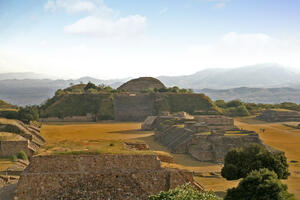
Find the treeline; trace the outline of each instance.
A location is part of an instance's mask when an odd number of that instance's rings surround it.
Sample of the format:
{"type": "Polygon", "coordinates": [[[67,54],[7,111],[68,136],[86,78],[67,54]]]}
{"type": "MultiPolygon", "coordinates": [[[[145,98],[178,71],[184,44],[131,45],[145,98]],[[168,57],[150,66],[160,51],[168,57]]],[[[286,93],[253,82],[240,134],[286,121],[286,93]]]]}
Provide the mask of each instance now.
{"type": "Polygon", "coordinates": [[[233,117],[240,116],[246,116],[258,114],[267,109],[285,109],[295,111],[300,111],[300,105],[290,102],[286,102],[279,104],[264,104],[258,103],[260,104],[250,103],[246,103],[239,100],[234,100],[227,102],[223,100],[216,100],[215,103],[223,112],[224,114],[225,115],[233,117]]]}
{"type": "MultiPolygon", "coordinates": [[[[81,94],[88,93],[92,94],[103,93],[114,93],[125,92],[127,91],[113,89],[109,86],[102,84],[98,85],[98,86],[93,83],[89,82],[88,84],[83,84],[73,85],[71,84],[69,88],[64,89],[60,89],[56,91],[55,96],[58,96],[66,94],[81,94]]],[[[180,88],[176,86],[172,87],[166,88],[156,88],[152,89],[142,90],[141,93],[181,93],[188,94],[193,93],[193,90],[191,89],[180,88]]]]}
{"type": "Polygon", "coordinates": [[[28,124],[32,122],[38,122],[39,120],[39,110],[38,106],[28,106],[24,107],[20,107],[16,109],[10,110],[0,110],[0,117],[10,119],[16,119],[21,121],[24,123],[28,124]]]}

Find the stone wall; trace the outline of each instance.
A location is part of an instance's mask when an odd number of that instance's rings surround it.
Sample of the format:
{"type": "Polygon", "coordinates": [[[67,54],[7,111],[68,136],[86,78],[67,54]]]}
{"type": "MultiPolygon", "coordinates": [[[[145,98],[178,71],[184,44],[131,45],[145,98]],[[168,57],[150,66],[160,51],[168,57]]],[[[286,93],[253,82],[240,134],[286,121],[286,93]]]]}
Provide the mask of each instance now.
{"type": "Polygon", "coordinates": [[[21,151],[23,151],[29,156],[31,156],[33,153],[33,149],[32,151],[29,147],[29,141],[25,140],[23,141],[0,141],[0,156],[7,157],[9,157],[15,155],[21,151]]]}
{"type": "Polygon", "coordinates": [[[114,97],[114,112],[115,120],[120,121],[143,121],[149,116],[153,115],[155,111],[154,108],[154,104],[155,96],[151,94],[140,94],[136,95],[124,94],[116,94],[114,97]]]}
{"type": "Polygon", "coordinates": [[[269,122],[284,122],[295,121],[299,122],[300,120],[300,112],[292,111],[288,111],[270,110],[265,110],[262,114],[257,117],[258,119],[269,122]]]}
{"type": "Polygon", "coordinates": [[[71,116],[60,118],[56,117],[40,118],[40,121],[43,122],[91,122],[95,121],[95,116],[91,115],[93,114],[89,114],[85,116],[71,116]]]}
{"type": "Polygon", "coordinates": [[[29,200],[34,199],[96,199],[105,200],[109,199],[120,200],[146,200],[149,195],[157,193],[161,191],[165,191],[188,182],[188,180],[192,180],[192,173],[182,171],[174,169],[169,169],[161,168],[160,162],[155,155],[102,155],[62,155],[40,156],[33,156],[29,167],[25,170],[21,176],[17,187],[15,199],[29,200]]]}
{"type": "Polygon", "coordinates": [[[217,129],[229,130],[234,128],[234,119],[232,118],[227,117],[219,115],[198,115],[194,116],[195,121],[202,123],[205,123],[206,126],[208,126],[208,128],[212,130],[217,129]]]}

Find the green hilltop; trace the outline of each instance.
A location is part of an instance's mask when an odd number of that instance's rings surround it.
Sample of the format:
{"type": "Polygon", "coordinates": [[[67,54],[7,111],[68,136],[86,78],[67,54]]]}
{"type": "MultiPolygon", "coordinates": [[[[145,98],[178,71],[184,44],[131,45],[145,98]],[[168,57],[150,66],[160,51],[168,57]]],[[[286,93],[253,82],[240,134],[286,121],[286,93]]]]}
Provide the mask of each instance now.
{"type": "Polygon", "coordinates": [[[177,87],[166,88],[161,82],[153,78],[145,77],[132,80],[122,86],[116,90],[104,85],[97,86],[92,83],[85,84],[73,85],[63,90],[59,89],[55,94],[55,96],[48,100],[45,104],[41,106],[40,115],[42,118],[55,117],[62,118],[76,116],[85,116],[89,114],[93,115],[94,120],[111,120],[116,119],[122,121],[142,121],[146,116],[158,114],[162,112],[175,112],[184,111],[193,114],[198,111],[205,114],[219,114],[220,110],[211,99],[203,94],[197,94],[187,89],[181,89],[177,87]],[[154,84],[150,84],[152,80],[154,84]]]}

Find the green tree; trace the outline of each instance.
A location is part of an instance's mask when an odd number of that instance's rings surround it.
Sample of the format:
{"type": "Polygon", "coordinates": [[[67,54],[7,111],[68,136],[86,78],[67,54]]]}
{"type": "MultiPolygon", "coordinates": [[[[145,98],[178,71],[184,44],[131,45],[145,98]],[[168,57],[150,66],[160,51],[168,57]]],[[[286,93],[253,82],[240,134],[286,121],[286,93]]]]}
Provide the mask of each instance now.
{"type": "Polygon", "coordinates": [[[242,180],[236,188],[228,189],[224,200],[294,200],[293,195],[287,192],[287,187],[285,184],[281,183],[279,179],[277,178],[277,174],[274,172],[264,168],[265,169],[256,170],[252,171],[247,177],[242,180]]]}
{"type": "Polygon", "coordinates": [[[233,101],[229,101],[226,105],[228,107],[236,107],[244,105],[242,104],[244,103],[239,100],[231,100],[233,101]]]}
{"type": "Polygon", "coordinates": [[[226,154],[225,159],[224,166],[221,171],[222,176],[228,180],[235,180],[246,177],[252,170],[257,170],[262,168],[266,168],[275,172],[280,179],[286,179],[290,174],[288,171],[288,167],[287,160],[283,152],[273,152],[275,153],[270,152],[260,145],[254,145],[254,144],[247,147],[240,149],[234,149],[230,151],[226,154]]]}
{"type": "Polygon", "coordinates": [[[90,89],[97,89],[97,86],[94,84],[90,82],[87,82],[89,83],[85,86],[84,90],[87,91],[90,89]]]}
{"type": "Polygon", "coordinates": [[[31,121],[39,121],[39,112],[37,106],[28,106],[24,107],[20,107],[19,111],[18,112],[18,119],[24,122],[25,123],[29,123],[31,121]]]}
{"type": "Polygon", "coordinates": [[[164,192],[164,191],[159,193],[155,195],[151,195],[149,198],[149,200],[222,200],[216,196],[213,192],[200,192],[193,187],[189,184],[186,184],[186,185],[175,187],[177,188],[164,192]]]}
{"type": "Polygon", "coordinates": [[[23,160],[28,160],[27,154],[23,151],[22,151],[18,153],[17,154],[17,158],[23,160]]]}

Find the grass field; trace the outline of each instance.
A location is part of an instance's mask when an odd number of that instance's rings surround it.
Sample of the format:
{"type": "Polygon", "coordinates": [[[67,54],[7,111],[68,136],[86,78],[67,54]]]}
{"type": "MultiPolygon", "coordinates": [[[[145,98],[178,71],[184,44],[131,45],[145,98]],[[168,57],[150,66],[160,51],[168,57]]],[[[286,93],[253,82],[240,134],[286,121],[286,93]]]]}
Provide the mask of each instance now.
{"type": "Polygon", "coordinates": [[[296,199],[300,199],[300,150],[299,146],[300,142],[300,129],[297,129],[285,126],[283,123],[267,123],[257,120],[252,117],[248,117],[244,118],[239,118],[235,120],[235,124],[239,127],[244,129],[256,131],[260,136],[264,143],[282,151],[284,151],[288,159],[289,163],[289,168],[291,175],[288,179],[283,181],[287,184],[291,193],[295,194],[296,199]],[[290,160],[297,161],[299,163],[291,163],[290,160]],[[262,128],[266,130],[263,133],[261,130],[262,128]]]}
{"type": "Polygon", "coordinates": [[[123,141],[130,140],[135,140],[142,137],[146,137],[153,134],[150,132],[143,132],[139,131],[140,127],[140,123],[91,123],[87,124],[43,124],[41,134],[45,139],[47,143],[44,147],[39,150],[38,154],[75,154],[88,153],[86,154],[95,153],[153,153],[149,151],[141,151],[135,152],[127,148],[123,145],[123,141]]]}

